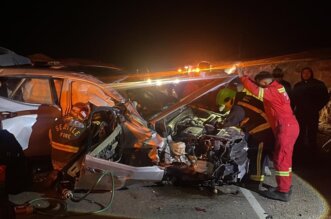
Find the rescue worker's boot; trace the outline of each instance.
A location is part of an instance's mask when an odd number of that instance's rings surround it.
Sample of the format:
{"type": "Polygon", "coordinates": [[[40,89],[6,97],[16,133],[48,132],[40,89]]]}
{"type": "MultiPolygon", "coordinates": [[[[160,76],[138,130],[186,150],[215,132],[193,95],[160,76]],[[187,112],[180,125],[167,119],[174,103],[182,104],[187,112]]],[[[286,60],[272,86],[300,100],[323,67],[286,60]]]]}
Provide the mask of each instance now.
{"type": "Polygon", "coordinates": [[[261,191],[261,195],[265,197],[270,199],[277,200],[281,201],[286,202],[290,201],[291,193],[292,193],[291,190],[288,192],[281,192],[276,189],[269,189],[269,190],[262,192],[261,191]]]}
{"type": "MultiPolygon", "coordinates": [[[[274,191],[272,192],[277,191],[277,187],[270,186],[268,189],[270,191],[274,191]]],[[[292,195],[292,191],[293,185],[291,185],[289,193],[289,195],[292,195]]]]}
{"type": "Polygon", "coordinates": [[[242,183],[242,187],[243,187],[249,190],[256,192],[260,192],[265,190],[263,186],[262,182],[253,180],[252,179],[248,179],[246,180],[242,183]]]}

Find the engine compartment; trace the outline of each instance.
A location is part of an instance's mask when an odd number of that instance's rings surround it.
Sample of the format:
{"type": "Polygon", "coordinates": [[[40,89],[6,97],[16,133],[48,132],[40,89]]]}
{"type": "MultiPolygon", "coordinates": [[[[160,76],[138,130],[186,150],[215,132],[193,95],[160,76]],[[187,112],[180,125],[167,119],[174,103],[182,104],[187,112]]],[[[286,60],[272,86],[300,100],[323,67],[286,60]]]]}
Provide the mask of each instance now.
{"type": "Polygon", "coordinates": [[[247,152],[248,148],[244,133],[240,129],[233,127],[222,129],[217,128],[217,124],[223,120],[221,115],[204,109],[187,107],[180,113],[174,116],[170,116],[166,121],[162,121],[166,126],[168,134],[166,138],[168,143],[162,156],[160,156],[160,165],[173,165],[169,168],[173,170],[170,172],[183,181],[193,177],[188,177],[185,175],[195,175],[198,181],[202,181],[211,185],[219,185],[233,183],[241,180],[246,173],[248,165],[247,152]]]}
{"type": "Polygon", "coordinates": [[[83,167],[78,181],[82,181],[90,169],[102,169],[114,172],[120,180],[144,180],[159,181],[163,182],[168,181],[179,184],[200,185],[211,187],[235,183],[241,180],[247,172],[249,161],[247,157],[247,151],[248,149],[245,135],[241,129],[235,127],[231,127],[223,129],[218,128],[217,123],[223,119],[221,115],[204,109],[185,106],[187,107],[179,110],[157,122],[154,130],[148,129],[144,129],[140,126],[135,126],[135,121],[121,123],[119,119],[117,128],[101,143],[86,155],[87,162],[83,167]],[[155,173],[158,177],[156,180],[155,173]]]}

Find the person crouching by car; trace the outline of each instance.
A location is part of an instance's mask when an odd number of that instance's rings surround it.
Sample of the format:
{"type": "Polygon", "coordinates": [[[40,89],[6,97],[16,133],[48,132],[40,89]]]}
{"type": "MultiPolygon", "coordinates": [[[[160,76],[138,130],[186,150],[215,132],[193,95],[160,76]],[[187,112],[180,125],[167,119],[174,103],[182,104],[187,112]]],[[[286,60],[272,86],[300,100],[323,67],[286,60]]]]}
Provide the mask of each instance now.
{"type": "Polygon", "coordinates": [[[69,114],[56,120],[52,126],[49,132],[49,136],[51,144],[51,157],[53,168],[53,172],[49,176],[47,186],[50,186],[57,177],[59,172],[66,166],[71,159],[80,149],[86,145],[86,139],[88,135],[87,126],[87,121],[89,117],[91,111],[89,103],[82,103],[80,102],[73,105],[71,110],[69,114]]]}
{"type": "Polygon", "coordinates": [[[219,91],[216,103],[220,106],[224,105],[224,111],[230,111],[229,113],[221,125],[222,128],[233,126],[239,127],[246,133],[249,150],[248,151],[248,158],[250,159],[249,172],[249,178],[243,182],[245,187],[255,191],[262,190],[262,184],[264,180],[265,170],[265,161],[271,153],[274,145],[274,137],[271,129],[264,112],[263,102],[248,92],[247,91],[239,92],[229,88],[224,88],[219,91]]]}

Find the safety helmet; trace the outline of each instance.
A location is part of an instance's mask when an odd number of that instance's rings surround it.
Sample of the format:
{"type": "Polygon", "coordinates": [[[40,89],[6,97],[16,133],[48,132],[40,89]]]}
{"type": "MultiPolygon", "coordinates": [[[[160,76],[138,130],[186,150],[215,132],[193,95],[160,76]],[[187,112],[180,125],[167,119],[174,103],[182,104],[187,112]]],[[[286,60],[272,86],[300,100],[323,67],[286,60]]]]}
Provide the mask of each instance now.
{"type": "Polygon", "coordinates": [[[89,103],[76,102],[72,107],[69,114],[73,117],[79,119],[81,121],[85,121],[89,117],[91,109],[89,103]]]}
{"type": "Polygon", "coordinates": [[[218,106],[222,106],[223,105],[236,96],[236,91],[232,89],[228,88],[224,88],[220,90],[217,95],[216,99],[216,103],[218,106]]]}

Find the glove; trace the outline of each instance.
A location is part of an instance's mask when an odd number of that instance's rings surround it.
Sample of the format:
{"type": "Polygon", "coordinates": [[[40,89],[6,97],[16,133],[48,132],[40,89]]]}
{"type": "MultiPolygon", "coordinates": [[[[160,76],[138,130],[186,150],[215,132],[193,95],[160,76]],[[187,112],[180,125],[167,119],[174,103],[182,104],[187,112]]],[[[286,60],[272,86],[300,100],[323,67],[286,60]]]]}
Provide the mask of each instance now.
{"type": "Polygon", "coordinates": [[[236,74],[240,77],[244,77],[242,76],[247,75],[247,71],[246,73],[245,70],[238,65],[240,64],[236,64],[234,65],[230,68],[223,70],[226,72],[224,73],[231,74],[236,74]]]}
{"type": "Polygon", "coordinates": [[[236,65],[235,65],[230,68],[225,69],[224,72],[229,75],[235,73],[236,71],[236,65]]]}

